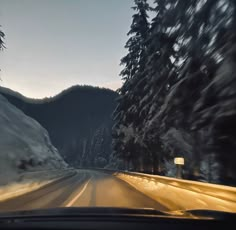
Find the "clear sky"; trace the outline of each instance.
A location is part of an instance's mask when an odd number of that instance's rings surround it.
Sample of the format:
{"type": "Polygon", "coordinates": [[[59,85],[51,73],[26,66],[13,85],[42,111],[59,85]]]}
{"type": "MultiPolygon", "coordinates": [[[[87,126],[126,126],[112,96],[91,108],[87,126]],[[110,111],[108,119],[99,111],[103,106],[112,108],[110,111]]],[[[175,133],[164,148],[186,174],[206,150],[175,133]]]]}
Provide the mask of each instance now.
{"type": "Polygon", "coordinates": [[[133,11],[130,9],[133,4],[133,0],[0,0],[0,23],[2,31],[6,34],[5,44],[7,49],[0,53],[0,66],[1,70],[0,74],[1,80],[0,85],[10,88],[19,92],[28,97],[41,98],[55,95],[64,89],[77,84],[83,84],[117,89],[121,84],[119,73],[121,69],[119,65],[120,59],[126,53],[124,46],[127,40],[127,33],[130,27],[133,11]]]}

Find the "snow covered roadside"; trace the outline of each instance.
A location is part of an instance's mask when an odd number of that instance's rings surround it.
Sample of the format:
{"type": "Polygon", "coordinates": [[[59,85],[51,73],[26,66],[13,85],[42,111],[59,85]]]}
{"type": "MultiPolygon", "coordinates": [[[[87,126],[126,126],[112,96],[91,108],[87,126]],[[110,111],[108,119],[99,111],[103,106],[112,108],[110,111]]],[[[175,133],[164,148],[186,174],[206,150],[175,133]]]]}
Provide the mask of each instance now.
{"type": "Polygon", "coordinates": [[[141,192],[165,206],[172,211],[180,210],[199,209],[207,209],[225,211],[236,212],[236,188],[227,186],[217,185],[210,185],[202,182],[186,181],[178,179],[173,178],[169,178],[158,176],[151,176],[147,177],[146,175],[136,175],[121,173],[117,173],[115,176],[126,182],[136,189],[141,192]]]}
{"type": "Polygon", "coordinates": [[[0,201],[15,197],[37,189],[47,184],[73,173],[73,170],[68,168],[68,165],[62,158],[55,147],[51,143],[48,133],[38,122],[24,114],[24,113],[11,104],[0,94],[0,201]]]}
{"type": "Polygon", "coordinates": [[[16,180],[20,172],[50,170],[62,170],[67,168],[68,166],[59,154],[56,148],[52,145],[47,131],[35,120],[27,116],[21,111],[7,101],[4,97],[0,95],[0,186],[16,180]]]}
{"type": "Polygon", "coordinates": [[[70,169],[68,170],[53,170],[34,172],[23,173],[19,175],[17,181],[14,181],[6,185],[2,186],[0,186],[0,202],[8,199],[12,198],[31,192],[40,188],[55,181],[74,175],[76,171],[74,169],[70,169]]]}

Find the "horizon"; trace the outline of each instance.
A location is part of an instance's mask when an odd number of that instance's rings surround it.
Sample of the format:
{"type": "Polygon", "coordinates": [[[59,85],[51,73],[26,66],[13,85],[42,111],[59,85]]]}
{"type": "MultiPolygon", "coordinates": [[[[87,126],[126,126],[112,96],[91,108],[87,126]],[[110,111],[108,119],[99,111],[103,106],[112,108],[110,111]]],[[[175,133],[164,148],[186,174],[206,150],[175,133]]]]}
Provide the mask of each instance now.
{"type": "Polygon", "coordinates": [[[100,87],[101,86],[85,85],[73,85],[66,88],[62,90],[54,95],[47,97],[48,96],[40,98],[29,97],[20,92],[4,86],[0,85],[0,95],[1,93],[2,92],[11,95],[16,96],[23,97],[23,99],[30,100],[39,100],[39,101],[47,99],[51,99],[55,98],[60,95],[64,93],[74,89],[75,88],[82,88],[84,87],[102,90],[106,90],[111,91],[115,93],[118,91],[110,88],[100,87]]]}
{"type": "Polygon", "coordinates": [[[53,0],[49,1],[45,0],[39,1],[24,0],[20,1],[14,0],[0,0],[1,4],[0,15],[0,20],[1,30],[5,33],[6,37],[4,42],[6,47],[0,54],[1,69],[0,76],[0,85],[17,92],[29,98],[41,99],[55,96],[64,90],[77,85],[90,85],[95,87],[106,88],[110,89],[114,91],[122,85],[122,81],[119,75],[121,70],[120,59],[127,53],[124,47],[128,38],[127,34],[130,28],[133,12],[131,8],[133,5],[133,0],[120,1],[114,0],[102,0],[98,1],[76,0],[53,0]]]}

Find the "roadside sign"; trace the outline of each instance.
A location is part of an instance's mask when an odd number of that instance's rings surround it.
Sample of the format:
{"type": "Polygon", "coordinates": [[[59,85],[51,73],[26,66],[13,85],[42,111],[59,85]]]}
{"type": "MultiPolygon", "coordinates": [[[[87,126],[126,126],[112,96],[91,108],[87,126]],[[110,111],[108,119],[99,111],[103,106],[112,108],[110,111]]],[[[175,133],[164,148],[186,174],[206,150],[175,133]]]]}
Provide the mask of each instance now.
{"type": "Polygon", "coordinates": [[[174,159],[174,163],[177,165],[184,165],[184,158],[182,157],[177,157],[175,158],[174,159]]]}

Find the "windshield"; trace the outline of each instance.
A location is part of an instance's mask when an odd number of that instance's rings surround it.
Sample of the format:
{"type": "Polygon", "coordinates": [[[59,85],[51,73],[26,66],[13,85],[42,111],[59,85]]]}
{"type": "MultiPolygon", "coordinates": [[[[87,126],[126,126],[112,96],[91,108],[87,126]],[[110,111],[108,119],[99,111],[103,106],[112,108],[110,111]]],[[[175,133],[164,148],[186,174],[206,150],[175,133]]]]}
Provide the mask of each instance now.
{"type": "Polygon", "coordinates": [[[175,213],[186,210],[215,210],[229,212],[236,212],[236,37],[236,2],[232,0],[99,0],[0,0],[0,183],[0,213],[25,210],[48,210],[54,208],[86,207],[125,208],[171,212],[175,213]]]}

